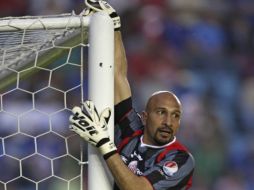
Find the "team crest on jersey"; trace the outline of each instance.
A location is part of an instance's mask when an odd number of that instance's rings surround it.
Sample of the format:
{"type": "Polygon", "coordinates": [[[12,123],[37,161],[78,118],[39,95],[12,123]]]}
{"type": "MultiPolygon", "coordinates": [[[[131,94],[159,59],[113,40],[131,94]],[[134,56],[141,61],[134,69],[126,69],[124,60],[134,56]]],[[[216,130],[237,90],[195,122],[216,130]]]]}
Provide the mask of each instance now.
{"type": "Polygon", "coordinates": [[[178,166],[176,162],[172,161],[167,161],[163,166],[163,172],[168,176],[174,176],[172,175],[178,171],[178,166]]]}
{"type": "Polygon", "coordinates": [[[139,169],[143,169],[141,168],[139,168],[139,163],[144,161],[141,155],[135,151],[128,157],[123,156],[125,155],[121,155],[121,158],[123,161],[131,171],[135,174],[139,176],[143,175],[143,172],[139,169]]]}
{"type": "Polygon", "coordinates": [[[128,166],[129,169],[134,173],[138,172],[137,171],[137,166],[138,162],[135,160],[133,161],[131,161],[128,166]]]}
{"type": "Polygon", "coordinates": [[[143,171],[142,173],[138,167],[138,161],[136,160],[134,160],[132,161],[128,164],[128,168],[135,174],[139,176],[143,175],[143,171]]]}

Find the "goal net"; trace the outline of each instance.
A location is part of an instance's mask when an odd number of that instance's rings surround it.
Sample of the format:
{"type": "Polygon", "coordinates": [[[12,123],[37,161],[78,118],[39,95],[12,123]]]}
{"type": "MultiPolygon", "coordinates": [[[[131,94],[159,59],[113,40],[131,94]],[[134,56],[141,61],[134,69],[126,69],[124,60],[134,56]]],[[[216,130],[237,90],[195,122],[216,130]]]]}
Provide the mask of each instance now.
{"type": "Polygon", "coordinates": [[[26,189],[33,190],[58,190],[109,189],[113,182],[101,164],[101,158],[93,148],[89,147],[89,156],[87,152],[87,145],[76,135],[69,130],[69,117],[73,106],[79,105],[84,98],[93,100],[100,110],[106,106],[113,108],[113,23],[104,13],[98,13],[93,16],[76,15],[72,13],[52,16],[43,16],[9,17],[0,19],[0,190],[26,189]],[[98,181],[91,167],[99,173],[102,187],[98,185],[98,181]]]}

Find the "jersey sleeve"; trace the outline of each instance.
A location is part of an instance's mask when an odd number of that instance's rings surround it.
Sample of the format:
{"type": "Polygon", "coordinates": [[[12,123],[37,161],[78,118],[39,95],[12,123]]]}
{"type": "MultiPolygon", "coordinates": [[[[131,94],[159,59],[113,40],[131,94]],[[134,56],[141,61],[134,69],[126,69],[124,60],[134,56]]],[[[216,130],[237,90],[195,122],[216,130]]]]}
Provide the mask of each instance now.
{"type": "Polygon", "coordinates": [[[132,101],[131,97],[128,98],[120,102],[116,105],[115,106],[115,123],[117,124],[121,122],[133,108],[132,107],[132,101]]]}
{"type": "Polygon", "coordinates": [[[132,105],[132,101],[131,97],[125,100],[124,100],[115,106],[115,126],[114,130],[115,140],[115,144],[118,146],[123,139],[130,136],[137,130],[139,130],[143,128],[143,125],[140,117],[138,113],[133,109],[132,105]]]}
{"type": "Polygon", "coordinates": [[[178,152],[173,154],[171,153],[164,159],[145,172],[143,176],[149,181],[155,190],[159,190],[163,189],[165,190],[178,189],[176,190],[186,189],[190,188],[192,181],[192,177],[194,169],[194,164],[195,166],[194,160],[191,154],[184,151],[176,151],[178,152]]]}

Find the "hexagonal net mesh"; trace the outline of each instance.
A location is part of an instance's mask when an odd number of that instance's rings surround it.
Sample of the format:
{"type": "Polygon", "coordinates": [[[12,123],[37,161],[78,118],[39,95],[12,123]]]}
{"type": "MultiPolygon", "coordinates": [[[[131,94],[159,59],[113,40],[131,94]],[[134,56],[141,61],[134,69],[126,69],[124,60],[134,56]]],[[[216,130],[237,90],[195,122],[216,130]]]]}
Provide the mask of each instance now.
{"type": "Polygon", "coordinates": [[[71,190],[86,189],[82,182],[86,175],[86,165],[80,164],[86,162],[87,158],[83,153],[86,146],[81,145],[79,138],[68,130],[69,124],[68,120],[72,107],[79,104],[85,95],[86,84],[83,80],[86,75],[84,67],[87,57],[87,46],[86,39],[87,33],[86,26],[82,27],[79,16],[71,14],[69,15],[61,15],[49,17],[38,17],[8,18],[0,20],[0,139],[0,190],[24,189],[29,190],[71,190]],[[51,26],[57,23],[62,22],[62,26],[55,29],[51,26]],[[78,23],[73,25],[73,20],[78,23]],[[15,24],[16,20],[19,24],[15,24]]]}

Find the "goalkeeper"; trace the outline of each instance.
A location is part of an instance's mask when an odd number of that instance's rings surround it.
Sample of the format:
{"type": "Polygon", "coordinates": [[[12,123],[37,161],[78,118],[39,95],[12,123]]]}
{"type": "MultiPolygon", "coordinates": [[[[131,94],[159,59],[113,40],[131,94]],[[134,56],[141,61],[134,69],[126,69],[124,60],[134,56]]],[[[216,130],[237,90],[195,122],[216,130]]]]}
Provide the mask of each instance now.
{"type": "Polygon", "coordinates": [[[109,136],[107,130],[107,123],[111,114],[110,108],[106,108],[99,115],[93,102],[89,101],[83,102],[82,107],[73,107],[73,114],[70,118],[70,129],[80,135],[84,140],[98,148],[113,176],[116,184],[113,189],[130,190],[145,190],[190,189],[192,182],[192,177],[194,169],[194,159],[187,149],[180,143],[176,139],[176,134],[180,125],[180,121],[182,112],[182,107],[180,101],[172,92],[166,91],[161,91],[153,93],[148,101],[144,111],[139,115],[132,107],[132,96],[127,76],[127,64],[124,47],[122,41],[120,30],[120,19],[113,8],[109,4],[104,1],[96,1],[88,0],[87,4],[89,8],[85,14],[91,14],[94,12],[103,10],[107,12],[114,21],[115,31],[115,133],[115,137],[114,142],[109,136]]]}

